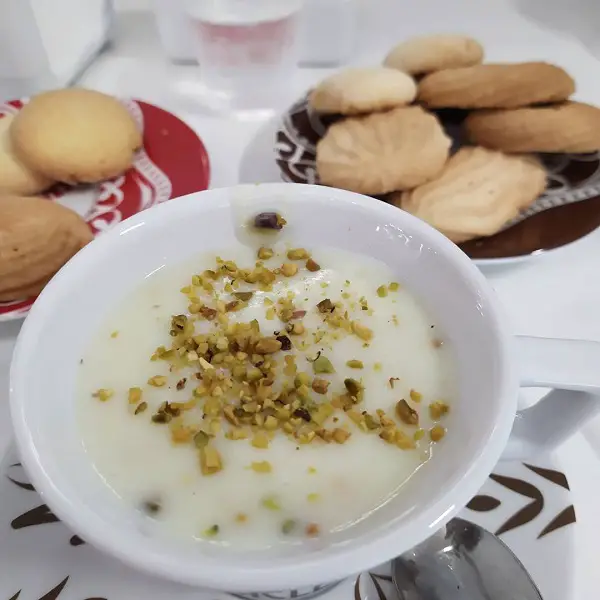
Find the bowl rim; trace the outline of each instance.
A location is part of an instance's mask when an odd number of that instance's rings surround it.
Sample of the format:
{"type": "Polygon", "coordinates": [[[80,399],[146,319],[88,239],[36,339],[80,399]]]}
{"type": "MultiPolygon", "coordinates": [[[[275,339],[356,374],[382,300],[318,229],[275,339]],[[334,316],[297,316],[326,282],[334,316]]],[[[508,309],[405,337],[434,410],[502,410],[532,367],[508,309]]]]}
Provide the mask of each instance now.
{"type": "Polygon", "coordinates": [[[45,471],[43,455],[37,451],[35,436],[28,425],[28,413],[33,409],[21,393],[22,383],[28,377],[27,356],[35,348],[38,331],[47,317],[46,306],[61,289],[75,285],[76,275],[95,254],[109,260],[111,240],[147,224],[159,222],[163,215],[179,212],[183,214],[201,213],[227,206],[231,190],[257,189],[257,185],[245,185],[213,189],[188,195],[135,215],[95,240],[77,254],[51,281],[35,303],[23,326],[14,350],[10,371],[10,409],[17,445],[24,465],[36,490],[59,518],[92,545],[138,569],[180,583],[234,592],[252,592],[295,589],[332,582],[378,565],[391,558],[399,544],[393,541],[401,535],[404,548],[412,547],[436,531],[460,511],[480,489],[500,457],[508,439],[516,410],[518,386],[512,351],[513,343],[503,311],[490,284],[465,254],[444,236],[415,217],[375,199],[343,190],[303,184],[273,183],[258,185],[267,194],[285,194],[296,200],[306,193],[324,201],[332,196],[378,213],[393,223],[408,225],[418,232],[450,261],[459,266],[464,277],[477,286],[489,308],[488,317],[496,335],[502,371],[496,396],[502,399],[495,422],[481,451],[465,469],[460,481],[408,523],[400,527],[392,527],[359,545],[335,545],[335,553],[320,552],[315,555],[306,555],[284,566],[264,564],[232,569],[225,557],[220,565],[204,570],[196,563],[194,568],[165,560],[165,553],[148,551],[141,536],[135,548],[120,545],[118,537],[111,537],[111,528],[100,518],[85,520],[45,471]]]}

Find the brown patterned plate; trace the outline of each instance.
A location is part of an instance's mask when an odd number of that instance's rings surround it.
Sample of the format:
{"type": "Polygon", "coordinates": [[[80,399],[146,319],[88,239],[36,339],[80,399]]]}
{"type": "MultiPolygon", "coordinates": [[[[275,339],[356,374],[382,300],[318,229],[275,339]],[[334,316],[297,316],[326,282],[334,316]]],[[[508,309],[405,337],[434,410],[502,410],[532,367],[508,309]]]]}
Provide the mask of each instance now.
{"type": "MultiPolygon", "coordinates": [[[[0,466],[0,600],[117,600],[130,599],[159,600],[311,600],[318,596],[320,600],[397,600],[391,585],[389,564],[339,583],[267,594],[226,594],[180,586],[137,572],[96,550],[62,524],[38,495],[26,475],[14,450],[10,450],[0,466]]],[[[514,551],[531,574],[546,600],[571,600],[573,583],[575,512],[566,476],[553,460],[543,459],[531,464],[504,461],[498,464],[482,489],[459,516],[477,523],[500,536],[514,551]]]]}
{"type": "MultiPolygon", "coordinates": [[[[549,185],[545,193],[530,207],[502,231],[493,236],[470,241],[459,245],[471,258],[483,261],[503,262],[523,259],[535,254],[559,248],[578,240],[600,227],[600,152],[582,155],[560,154],[539,155],[548,171],[549,185]]],[[[316,168],[316,144],[336,117],[322,117],[310,109],[305,96],[291,107],[285,115],[277,131],[275,149],[276,161],[284,181],[311,184],[319,183],[316,168]]],[[[453,152],[463,144],[461,124],[466,112],[458,110],[440,110],[438,115],[449,136],[453,139],[453,152]]]]}

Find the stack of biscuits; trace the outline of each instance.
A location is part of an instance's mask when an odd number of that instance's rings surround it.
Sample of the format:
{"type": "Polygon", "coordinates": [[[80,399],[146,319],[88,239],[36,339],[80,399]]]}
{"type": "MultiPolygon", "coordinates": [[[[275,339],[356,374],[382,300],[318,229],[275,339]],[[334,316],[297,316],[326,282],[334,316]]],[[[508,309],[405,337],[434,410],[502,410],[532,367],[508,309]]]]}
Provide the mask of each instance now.
{"type": "Polygon", "coordinates": [[[569,100],[575,91],[575,82],[561,67],[541,62],[506,64],[483,64],[484,49],[475,39],[459,35],[434,35],[411,39],[396,46],[386,57],[382,67],[349,69],[326,79],[311,92],[308,102],[312,110],[324,115],[339,115],[317,145],[317,170],[321,183],[365,194],[379,196],[428,222],[457,243],[497,233],[539,197],[546,188],[546,172],[535,153],[586,153],[600,150],[600,108],[569,100]],[[460,114],[461,137],[468,143],[452,154],[452,142],[438,118],[447,109],[460,114]]]}
{"type": "Polygon", "coordinates": [[[142,145],[141,132],[124,106],[114,98],[95,91],[72,88],[46,92],[32,98],[17,114],[0,116],[0,302],[18,300],[37,295],[53,275],[80,249],[92,239],[92,233],[86,222],[73,211],[37,195],[59,182],[70,184],[95,183],[121,174],[131,166],[135,153],[142,145]]]}

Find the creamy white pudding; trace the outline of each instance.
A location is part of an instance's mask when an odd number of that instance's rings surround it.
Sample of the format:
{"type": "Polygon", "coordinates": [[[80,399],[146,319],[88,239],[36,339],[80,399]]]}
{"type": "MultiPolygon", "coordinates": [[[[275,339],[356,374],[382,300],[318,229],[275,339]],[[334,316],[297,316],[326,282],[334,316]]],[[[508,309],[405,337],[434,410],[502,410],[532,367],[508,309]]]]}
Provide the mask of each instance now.
{"type": "Polygon", "coordinates": [[[80,365],[78,409],[83,444],[99,475],[134,510],[141,510],[174,535],[227,545],[235,549],[263,548],[283,543],[301,543],[353,526],[401,492],[403,484],[443,445],[445,415],[455,395],[454,368],[451,351],[420,301],[402,286],[401,276],[380,261],[326,247],[309,248],[310,262],[300,249],[280,242],[273,246],[274,256],[257,263],[256,251],[245,245],[223,249],[220,263],[214,253],[153,273],[112,313],[91,344],[80,365]]]}

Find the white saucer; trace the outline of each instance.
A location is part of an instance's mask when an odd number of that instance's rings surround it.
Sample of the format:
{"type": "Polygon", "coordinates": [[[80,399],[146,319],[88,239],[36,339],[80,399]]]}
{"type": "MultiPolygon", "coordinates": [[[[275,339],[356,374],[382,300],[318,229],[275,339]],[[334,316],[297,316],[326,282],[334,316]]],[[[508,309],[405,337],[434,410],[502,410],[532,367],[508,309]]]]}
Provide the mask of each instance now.
{"type": "MultiPolygon", "coordinates": [[[[13,449],[7,453],[0,469],[0,600],[103,600],[141,599],[148,600],[215,600],[219,599],[260,600],[302,600],[304,595],[287,592],[267,594],[228,595],[185,587],[157,580],[132,570],[84,543],[56,519],[30,484],[13,449]]],[[[462,513],[462,517],[476,522],[496,533],[512,548],[529,571],[542,592],[544,600],[566,600],[573,597],[574,535],[575,512],[565,476],[553,460],[538,460],[528,465],[515,462],[503,462],[499,464],[481,492],[462,513]]],[[[345,581],[320,595],[323,600],[396,600],[390,581],[389,564],[380,568],[345,581]]]]}

